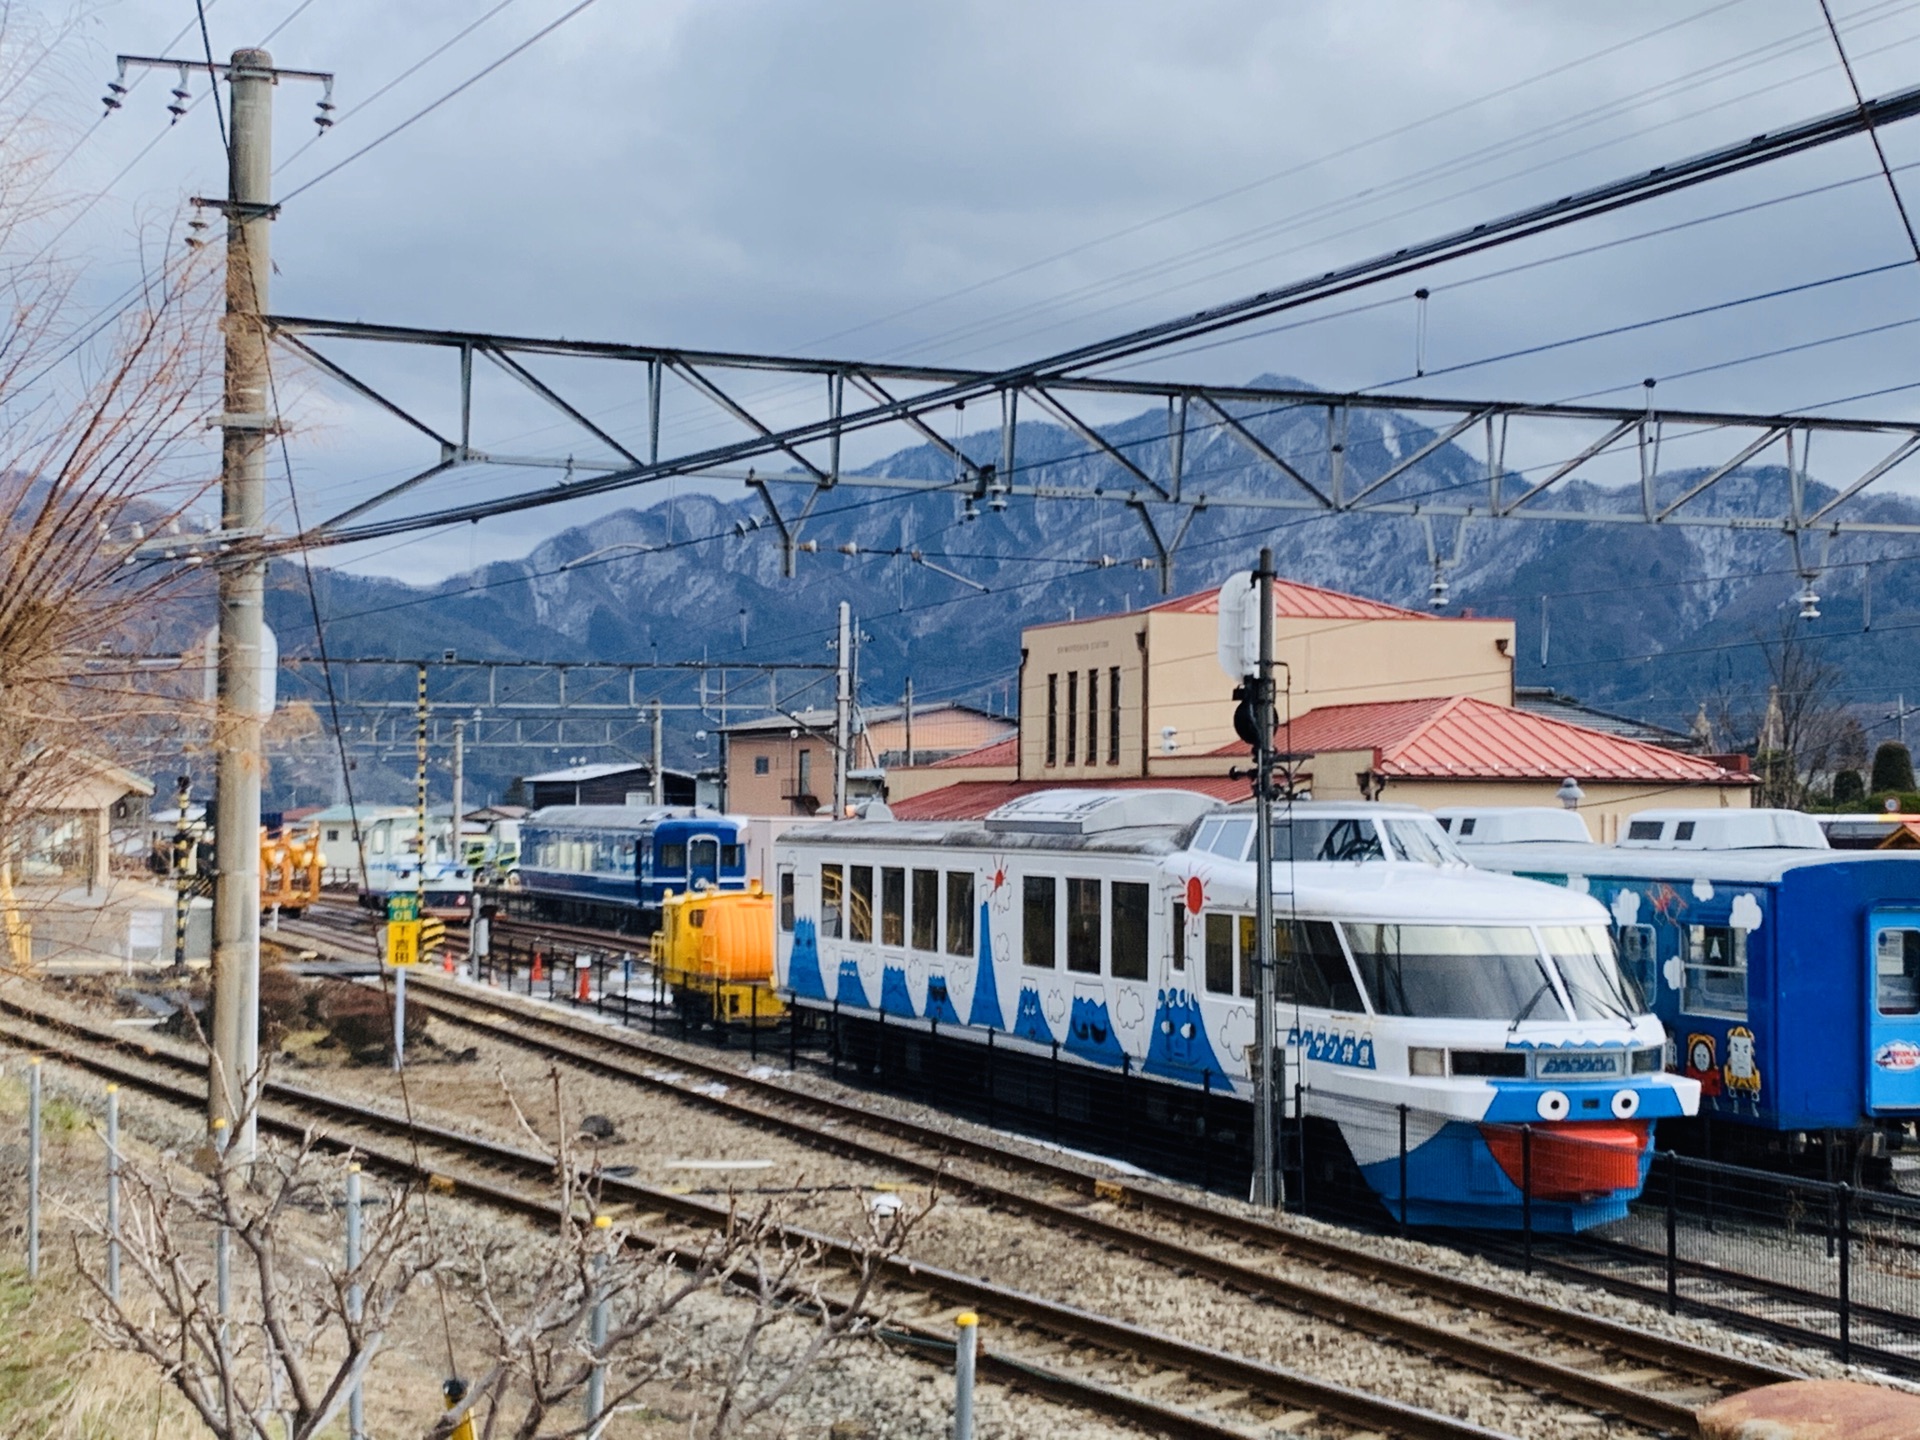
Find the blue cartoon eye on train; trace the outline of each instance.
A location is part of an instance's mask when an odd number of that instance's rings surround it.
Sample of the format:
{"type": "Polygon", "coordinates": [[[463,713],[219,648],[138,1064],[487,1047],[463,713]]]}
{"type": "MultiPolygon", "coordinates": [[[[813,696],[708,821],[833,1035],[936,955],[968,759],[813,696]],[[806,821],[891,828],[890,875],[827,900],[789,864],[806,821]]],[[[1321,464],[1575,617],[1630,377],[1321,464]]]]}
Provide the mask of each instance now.
{"type": "Polygon", "coordinates": [[[1624,961],[1674,1038],[1671,1066],[1701,1087],[1699,1121],[1672,1132],[1680,1144],[1729,1159],[1881,1164],[1891,1151],[1912,1147],[1920,1114],[1920,856],[1910,851],[1832,850],[1813,817],[1786,811],[1659,810],[1629,817],[1617,844],[1593,844],[1580,818],[1556,811],[1464,809],[1441,813],[1462,853],[1487,868],[1543,879],[1584,893],[1604,906],[1624,961]]]}
{"type": "MultiPolygon", "coordinates": [[[[1276,949],[1289,1113],[1331,1144],[1391,1213],[1416,1224],[1517,1226],[1528,1207],[1539,1229],[1576,1229],[1620,1217],[1643,1182],[1656,1121],[1691,1112],[1699,1086],[1662,1068],[1666,1035],[1616,961],[1603,907],[1564,888],[1473,871],[1429,816],[1400,806],[1294,805],[1276,837],[1276,949]]],[[[1028,794],[977,822],[853,821],[788,833],[775,842],[781,917],[776,971],[785,996],[869,1046],[906,1036],[959,1069],[1020,1059],[1069,1068],[1093,1109],[1113,1107],[1117,1124],[1135,1122],[1123,1078],[1165,1086],[1169,1104],[1202,1091],[1214,1105],[1248,1106],[1256,942],[1250,813],[1186,791],[1074,791],[1028,794]]]]}

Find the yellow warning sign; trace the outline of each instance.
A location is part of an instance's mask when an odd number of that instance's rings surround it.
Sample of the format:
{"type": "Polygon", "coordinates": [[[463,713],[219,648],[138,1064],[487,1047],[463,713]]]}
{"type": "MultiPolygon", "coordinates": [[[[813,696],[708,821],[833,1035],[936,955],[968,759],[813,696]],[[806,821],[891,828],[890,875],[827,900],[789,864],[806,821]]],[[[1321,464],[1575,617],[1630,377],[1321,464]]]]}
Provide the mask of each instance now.
{"type": "Polygon", "coordinates": [[[389,921],[387,925],[386,962],[394,967],[418,965],[420,958],[420,934],[422,922],[418,920],[389,921]]]}

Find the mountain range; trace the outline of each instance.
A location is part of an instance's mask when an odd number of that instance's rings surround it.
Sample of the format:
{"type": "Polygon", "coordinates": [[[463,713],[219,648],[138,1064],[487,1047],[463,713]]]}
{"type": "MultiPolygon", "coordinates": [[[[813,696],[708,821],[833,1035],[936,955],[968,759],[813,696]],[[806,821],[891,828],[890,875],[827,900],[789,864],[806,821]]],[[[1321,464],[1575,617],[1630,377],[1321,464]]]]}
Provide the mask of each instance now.
{"type": "MultiPolygon", "coordinates": [[[[968,519],[960,490],[926,493],[846,486],[823,494],[800,534],[817,545],[786,579],[776,532],[757,496],[726,500],[698,492],[614,512],[545,540],[518,561],[496,562],[430,587],[316,568],[316,594],[331,654],[603,661],[830,662],[837,602],[848,600],[860,624],[860,698],[894,703],[910,677],[920,700],[952,698],[1009,710],[1022,625],[1155,603],[1161,596],[1142,523],[1127,509],[1018,496],[968,519]]],[[[1784,539],[1767,531],[1596,523],[1473,522],[1446,573],[1446,613],[1507,614],[1517,620],[1517,683],[1549,686],[1598,706],[1683,729],[1701,709],[1756,725],[1769,677],[1765,645],[1788,629],[1838,670],[1835,692],[1874,734],[1902,694],[1920,697],[1920,651],[1906,637],[1920,622],[1920,548],[1898,536],[1850,536],[1825,558],[1818,620],[1796,621],[1798,580],[1784,539]]],[[[1415,518],[1259,510],[1233,504],[1277,483],[1230,434],[1213,428],[1188,435],[1185,494],[1207,498],[1175,555],[1174,594],[1211,587],[1270,543],[1284,575],[1425,610],[1435,573],[1423,524],[1415,518]]],[[[1024,477],[1036,484],[1129,489],[1126,473],[1063,427],[1029,422],[1017,436],[1024,477]]],[[[1402,411],[1352,411],[1346,451],[1356,473],[1377,472],[1433,437],[1402,411]]],[[[1327,480],[1322,411],[1244,412],[1245,426],[1319,484],[1327,480]]],[[[1789,479],[1781,467],[1756,466],[1731,473],[1691,507],[1721,516],[1777,511],[1789,479]]],[[[1384,493],[1405,498],[1483,484],[1484,462],[1451,442],[1408,469],[1384,493]]],[[[312,609],[302,576],[288,565],[272,576],[268,611],[285,653],[314,653],[312,609]]],[[[1101,430],[1150,474],[1168,473],[1164,415],[1150,411],[1101,430]]],[[[1639,495],[1573,479],[1556,487],[1555,508],[1600,516],[1638,507],[1639,495]]],[[[955,462],[929,444],[890,455],[868,472],[907,479],[953,481],[955,462]]],[[[1892,495],[1850,502],[1850,517],[1920,522],[1920,502],[1892,495]]],[[[1680,494],[1702,472],[1679,470],[1657,477],[1662,495],[1680,494]]],[[[965,438],[970,457],[997,459],[997,431],[965,438]]],[[[503,757],[488,786],[541,759],[503,757]]],[[[685,762],[696,721],[670,747],[685,762]]],[[[818,703],[830,690],[795,691],[794,704],[818,703]]],[[[1810,509],[1833,492],[1809,478],[1810,509]]],[[[1437,523],[1444,552],[1453,548],[1452,522],[1437,523]]],[[[1269,375],[1256,384],[1301,387],[1269,375]]]]}

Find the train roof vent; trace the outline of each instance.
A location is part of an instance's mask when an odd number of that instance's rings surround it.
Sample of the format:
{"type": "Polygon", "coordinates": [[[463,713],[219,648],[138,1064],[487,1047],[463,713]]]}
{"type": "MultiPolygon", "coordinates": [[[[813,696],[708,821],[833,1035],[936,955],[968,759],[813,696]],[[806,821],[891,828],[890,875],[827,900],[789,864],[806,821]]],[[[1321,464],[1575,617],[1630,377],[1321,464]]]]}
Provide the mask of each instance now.
{"type": "Polygon", "coordinates": [[[984,822],[987,830],[1038,834],[1083,835],[1124,828],[1160,825],[1185,825],[1221,807],[1218,800],[1198,793],[1174,789],[1145,788],[1128,790],[1059,789],[1035,792],[1010,801],[988,814],[984,822]]]}
{"type": "Polygon", "coordinates": [[[1617,843],[1622,848],[1688,850],[1788,849],[1829,849],[1826,836],[1814,818],[1798,811],[1774,809],[1730,810],[1710,809],[1645,810],[1629,818],[1625,833],[1617,843]]]}
{"type": "Polygon", "coordinates": [[[1585,822],[1576,812],[1554,807],[1453,807],[1437,810],[1436,815],[1458,845],[1463,846],[1548,842],[1593,843],[1585,822]]]}

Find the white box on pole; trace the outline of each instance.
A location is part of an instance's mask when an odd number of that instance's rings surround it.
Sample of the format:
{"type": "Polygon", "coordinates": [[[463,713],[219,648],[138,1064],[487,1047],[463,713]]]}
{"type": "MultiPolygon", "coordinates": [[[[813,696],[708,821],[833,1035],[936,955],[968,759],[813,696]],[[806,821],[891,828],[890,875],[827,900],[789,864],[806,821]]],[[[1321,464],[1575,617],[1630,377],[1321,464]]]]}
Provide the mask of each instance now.
{"type": "Polygon", "coordinates": [[[1228,676],[1237,681],[1257,672],[1259,665],[1259,608],[1254,574],[1249,571],[1238,571],[1226,578],[1219,591],[1217,653],[1219,663],[1228,676]]]}

